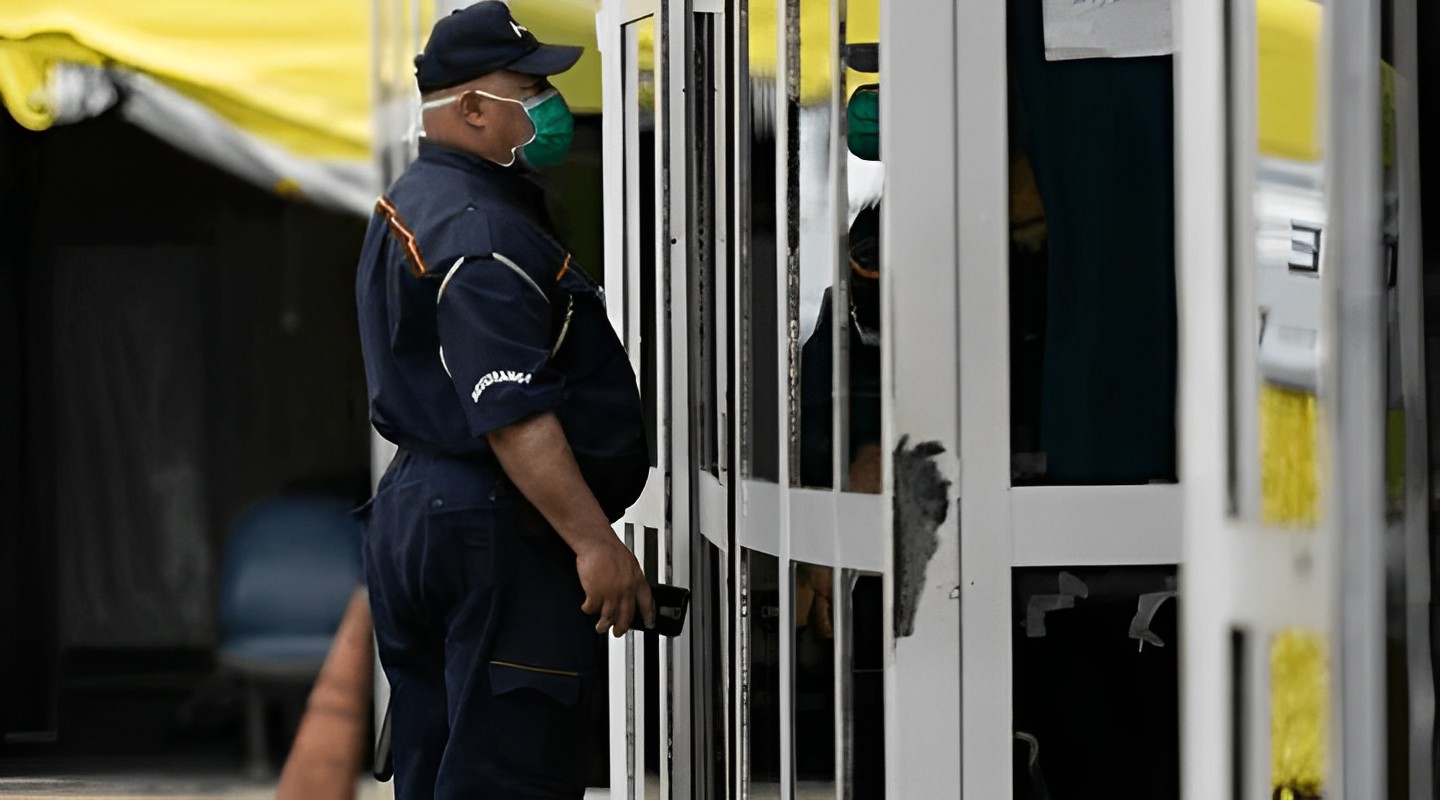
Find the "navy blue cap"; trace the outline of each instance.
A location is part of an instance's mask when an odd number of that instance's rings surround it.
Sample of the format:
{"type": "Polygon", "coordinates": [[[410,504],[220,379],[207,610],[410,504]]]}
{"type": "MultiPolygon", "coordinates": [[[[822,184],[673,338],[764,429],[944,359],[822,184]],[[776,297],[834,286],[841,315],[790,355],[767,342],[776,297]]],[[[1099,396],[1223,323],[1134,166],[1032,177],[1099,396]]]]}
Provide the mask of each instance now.
{"type": "Polygon", "coordinates": [[[879,73],[878,54],[879,43],[854,43],[847,45],[845,57],[845,65],[855,71],[865,73],[879,73]]]}
{"type": "Polygon", "coordinates": [[[507,5],[499,0],[485,0],[449,14],[435,23],[424,50],[415,60],[417,85],[422,94],[458,85],[501,69],[537,76],[547,76],[566,71],[574,65],[583,51],[581,47],[542,44],[524,27],[514,20],[507,5]]]}

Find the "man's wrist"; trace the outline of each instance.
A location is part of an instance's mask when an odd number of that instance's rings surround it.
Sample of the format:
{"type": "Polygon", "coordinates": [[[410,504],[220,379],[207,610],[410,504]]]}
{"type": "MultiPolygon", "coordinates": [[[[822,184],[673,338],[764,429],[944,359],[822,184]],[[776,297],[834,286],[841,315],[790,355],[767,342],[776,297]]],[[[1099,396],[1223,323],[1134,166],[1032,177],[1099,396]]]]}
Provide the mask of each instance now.
{"type": "Polygon", "coordinates": [[[608,525],[583,525],[567,530],[557,530],[561,537],[578,557],[587,551],[612,544],[617,539],[613,530],[608,525]]]}

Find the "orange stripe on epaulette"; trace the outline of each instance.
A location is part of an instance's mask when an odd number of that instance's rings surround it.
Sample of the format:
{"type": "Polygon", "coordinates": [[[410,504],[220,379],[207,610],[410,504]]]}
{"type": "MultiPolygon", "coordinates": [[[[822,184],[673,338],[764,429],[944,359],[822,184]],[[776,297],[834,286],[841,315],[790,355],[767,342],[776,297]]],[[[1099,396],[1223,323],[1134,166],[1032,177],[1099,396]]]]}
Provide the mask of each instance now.
{"type": "Polygon", "coordinates": [[[554,278],[557,282],[564,276],[570,267],[572,255],[567,253],[566,258],[561,268],[554,278]]]}
{"type": "Polygon", "coordinates": [[[403,250],[411,272],[416,277],[424,277],[428,272],[414,234],[405,224],[393,202],[387,197],[381,196],[376,203],[376,213],[384,216],[391,234],[403,250]]]}

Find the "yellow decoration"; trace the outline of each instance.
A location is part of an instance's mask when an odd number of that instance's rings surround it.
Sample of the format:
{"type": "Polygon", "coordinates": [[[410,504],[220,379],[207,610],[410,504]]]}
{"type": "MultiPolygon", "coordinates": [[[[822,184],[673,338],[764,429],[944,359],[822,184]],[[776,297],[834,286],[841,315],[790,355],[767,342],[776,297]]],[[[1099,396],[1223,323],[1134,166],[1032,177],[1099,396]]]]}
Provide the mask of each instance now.
{"type": "Polygon", "coordinates": [[[1312,0],[1259,0],[1257,7],[1258,42],[1259,128],[1259,151],[1264,155],[1316,163],[1321,157],[1318,114],[1318,63],[1322,8],[1312,0]]]}
{"type": "MultiPolygon", "coordinates": [[[[1319,108],[1319,46],[1323,14],[1321,4],[1312,0],[1259,0],[1257,6],[1258,31],[1259,149],[1263,155],[1317,163],[1322,156],[1319,108]]],[[[1391,166],[1394,160],[1395,73],[1391,65],[1381,62],[1384,165],[1391,166]]]]}
{"type": "Polygon", "coordinates": [[[1319,480],[1316,445],[1318,432],[1317,404],[1314,394],[1262,383],[1260,390],[1259,425],[1261,472],[1261,519],[1266,524],[1302,528],[1314,527],[1319,517],[1319,480]]]}
{"type": "Polygon", "coordinates": [[[1328,674],[1326,642],[1321,634],[1295,629],[1282,631],[1272,642],[1270,656],[1272,783],[1273,796],[1281,800],[1299,800],[1321,796],[1326,770],[1326,729],[1328,714],[1328,674]]]}

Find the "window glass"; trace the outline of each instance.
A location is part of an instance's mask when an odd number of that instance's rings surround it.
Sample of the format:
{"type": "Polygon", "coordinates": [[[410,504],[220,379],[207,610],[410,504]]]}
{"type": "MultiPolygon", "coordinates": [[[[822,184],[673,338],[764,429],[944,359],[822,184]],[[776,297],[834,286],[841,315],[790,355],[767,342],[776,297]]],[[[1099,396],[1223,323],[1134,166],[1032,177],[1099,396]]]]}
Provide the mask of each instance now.
{"type": "Polygon", "coordinates": [[[627,342],[632,351],[638,344],[640,355],[639,383],[644,409],[644,420],[652,467],[658,464],[658,429],[659,347],[656,302],[658,228],[655,183],[656,131],[655,29],[653,17],[647,17],[624,26],[625,53],[624,78],[626,160],[625,169],[627,212],[633,216],[627,221],[626,262],[639,266],[628,273],[639,282],[637,304],[628,311],[640,319],[627,321],[627,329],[638,332],[639,342],[627,342]]]}
{"type": "Polygon", "coordinates": [[[1009,0],[1009,80],[1010,364],[1012,479],[1016,484],[1140,484],[1175,480],[1177,340],[1175,252],[1172,57],[1110,51],[1098,58],[1093,48],[1064,45],[1057,31],[1083,30],[1083,25],[1045,27],[1047,16],[1080,13],[1043,0],[1009,0]]]}
{"type": "Polygon", "coordinates": [[[777,0],[759,0],[748,4],[745,93],[741,108],[748,134],[742,144],[743,173],[749,177],[739,185],[742,229],[739,246],[743,304],[741,339],[745,361],[742,376],[743,475],[757,479],[777,482],[779,473],[779,409],[777,285],[777,94],[781,89],[777,60],[777,0]]]}

